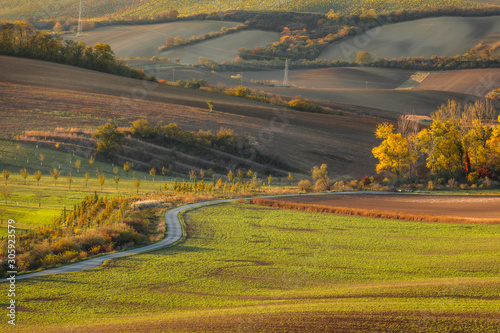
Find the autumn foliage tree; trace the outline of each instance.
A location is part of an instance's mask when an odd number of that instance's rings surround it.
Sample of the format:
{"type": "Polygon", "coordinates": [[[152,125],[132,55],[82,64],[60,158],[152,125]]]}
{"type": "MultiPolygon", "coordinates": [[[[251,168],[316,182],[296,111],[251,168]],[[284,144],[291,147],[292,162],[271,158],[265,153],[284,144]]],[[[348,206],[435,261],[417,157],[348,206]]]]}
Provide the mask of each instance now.
{"type": "Polygon", "coordinates": [[[117,130],[119,125],[108,123],[99,128],[92,136],[93,138],[97,140],[97,151],[105,155],[109,155],[119,150],[124,137],[124,134],[117,130]]]}
{"type": "Polygon", "coordinates": [[[383,123],[378,126],[375,133],[376,137],[383,140],[380,145],[372,149],[373,156],[379,160],[379,162],[376,167],[377,173],[390,172],[395,173],[398,179],[418,157],[418,154],[409,150],[408,143],[408,139],[404,137],[401,133],[395,133],[393,124],[383,123]]]}

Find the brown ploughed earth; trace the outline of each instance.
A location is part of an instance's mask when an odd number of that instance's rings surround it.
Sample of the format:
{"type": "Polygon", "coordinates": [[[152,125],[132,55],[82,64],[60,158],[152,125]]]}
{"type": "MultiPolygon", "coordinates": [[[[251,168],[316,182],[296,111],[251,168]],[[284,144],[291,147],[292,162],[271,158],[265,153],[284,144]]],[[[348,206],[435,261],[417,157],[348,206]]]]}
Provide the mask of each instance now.
{"type": "Polygon", "coordinates": [[[450,216],[463,218],[493,220],[500,220],[500,196],[454,196],[403,194],[361,194],[354,192],[351,194],[316,195],[293,197],[283,197],[276,200],[296,203],[320,205],[325,206],[375,210],[389,211],[413,214],[422,214],[438,216],[450,216]]]}
{"type": "Polygon", "coordinates": [[[13,134],[28,130],[52,130],[56,127],[91,129],[109,122],[115,122],[122,126],[128,126],[137,119],[145,118],[154,124],[162,120],[166,123],[176,122],[184,129],[196,131],[200,129],[218,131],[221,127],[232,128],[238,134],[252,138],[260,151],[267,155],[276,156],[301,173],[308,173],[312,166],[327,162],[331,174],[360,176],[374,171],[376,161],[371,154],[371,149],[378,143],[373,134],[380,119],[355,117],[348,114],[359,109],[363,113],[363,108],[348,106],[345,116],[307,113],[278,108],[257,102],[230,96],[140,81],[64,65],[34,60],[0,56],[0,129],[4,138],[11,138],[13,134]],[[214,112],[209,112],[206,103],[210,99],[214,104],[214,112]]]}
{"type": "Polygon", "coordinates": [[[456,70],[450,71],[432,72],[418,85],[411,90],[428,90],[445,91],[461,93],[483,97],[495,88],[500,86],[500,68],[490,68],[488,69],[478,69],[456,70]]]}

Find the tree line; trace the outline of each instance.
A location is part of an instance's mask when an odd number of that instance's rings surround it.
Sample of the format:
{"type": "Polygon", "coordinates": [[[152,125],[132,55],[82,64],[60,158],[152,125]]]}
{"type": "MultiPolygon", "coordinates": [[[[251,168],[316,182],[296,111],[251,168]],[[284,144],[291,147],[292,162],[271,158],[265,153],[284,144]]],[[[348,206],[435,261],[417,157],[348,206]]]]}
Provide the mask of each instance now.
{"type": "Polygon", "coordinates": [[[70,40],[63,41],[61,37],[54,36],[46,32],[37,30],[31,25],[27,23],[17,21],[13,23],[5,22],[0,24],[0,54],[2,55],[22,57],[48,61],[80,67],[113,74],[140,79],[156,81],[155,77],[148,75],[141,71],[130,68],[117,60],[109,45],[98,43],[92,47],[81,42],[77,42],[70,40]]]}

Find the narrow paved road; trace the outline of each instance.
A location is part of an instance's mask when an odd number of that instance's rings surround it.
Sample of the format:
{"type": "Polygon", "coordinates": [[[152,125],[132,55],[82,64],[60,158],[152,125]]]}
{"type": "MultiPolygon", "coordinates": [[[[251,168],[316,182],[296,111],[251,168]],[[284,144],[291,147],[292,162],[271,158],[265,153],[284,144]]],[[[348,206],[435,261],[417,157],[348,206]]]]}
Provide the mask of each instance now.
{"type": "MultiPolygon", "coordinates": [[[[150,251],[159,249],[176,243],[182,238],[183,232],[178,215],[183,211],[199,207],[208,205],[234,201],[239,199],[221,199],[219,200],[205,201],[181,206],[166,212],[165,215],[167,237],[156,243],[142,247],[120,252],[113,253],[71,264],[59,267],[22,275],[16,276],[16,281],[33,277],[56,274],[69,273],[93,269],[100,266],[107,260],[150,251]]],[[[298,194],[280,195],[279,197],[307,195],[333,194],[334,193],[312,193],[310,194],[298,194]]],[[[371,193],[369,192],[360,191],[358,192],[337,192],[337,194],[371,193]]],[[[260,196],[254,198],[270,198],[278,196],[260,196]]],[[[7,282],[3,278],[1,282],[7,282]]]]}
{"type": "Polygon", "coordinates": [[[20,275],[16,277],[16,281],[33,277],[56,274],[76,272],[93,269],[102,265],[105,260],[112,259],[145,252],[159,249],[176,243],[182,238],[183,232],[178,215],[183,211],[190,209],[207,205],[233,201],[238,199],[224,199],[222,200],[217,200],[200,202],[186,205],[170,210],[165,213],[166,228],[167,232],[167,237],[156,243],[142,247],[121,252],[117,252],[105,255],[68,265],[27,274],[20,275]]]}

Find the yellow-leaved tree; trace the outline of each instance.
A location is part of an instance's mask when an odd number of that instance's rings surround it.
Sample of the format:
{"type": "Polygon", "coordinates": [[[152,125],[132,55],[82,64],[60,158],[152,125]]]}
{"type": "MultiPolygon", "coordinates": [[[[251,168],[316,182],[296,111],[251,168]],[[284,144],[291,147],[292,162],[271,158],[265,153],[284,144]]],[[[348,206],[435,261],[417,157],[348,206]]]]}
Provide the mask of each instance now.
{"type": "Polygon", "coordinates": [[[388,123],[378,124],[378,126],[375,133],[376,137],[383,140],[380,145],[372,149],[373,156],[379,160],[379,162],[376,167],[377,173],[387,172],[391,172],[395,174],[399,183],[399,177],[403,175],[408,169],[410,165],[418,159],[418,154],[409,148],[408,139],[400,133],[394,133],[394,126],[388,123]]]}

